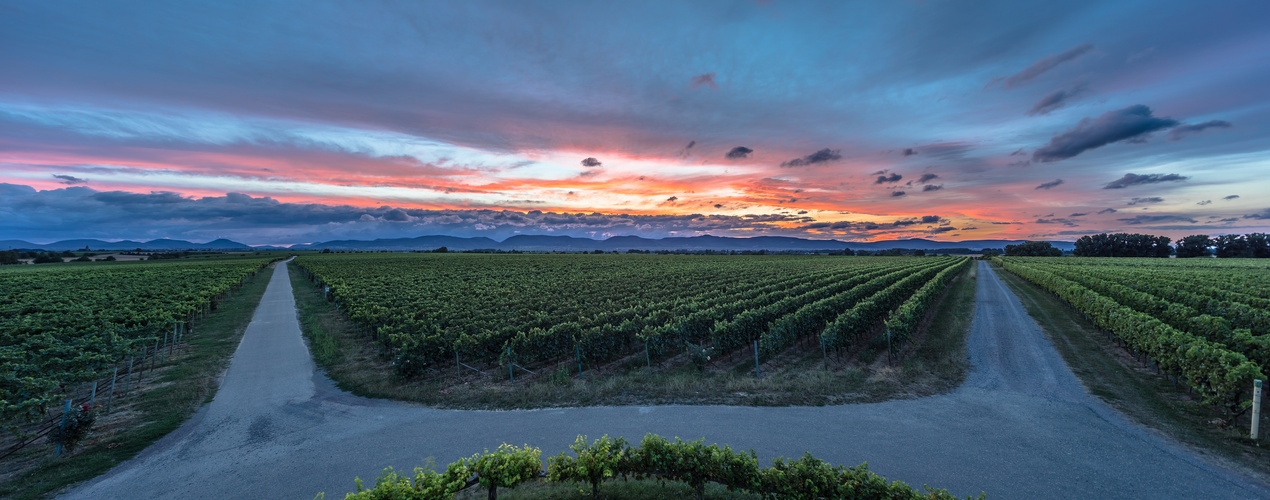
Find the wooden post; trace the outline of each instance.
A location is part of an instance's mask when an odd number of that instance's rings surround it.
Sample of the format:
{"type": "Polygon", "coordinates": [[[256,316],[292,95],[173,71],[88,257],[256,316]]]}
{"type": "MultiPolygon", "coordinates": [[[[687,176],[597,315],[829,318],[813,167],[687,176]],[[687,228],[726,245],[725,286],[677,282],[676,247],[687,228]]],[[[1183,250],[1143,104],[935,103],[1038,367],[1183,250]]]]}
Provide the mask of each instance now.
{"type": "Polygon", "coordinates": [[[577,355],[577,359],[579,370],[579,377],[581,377],[583,372],[582,367],[582,365],[580,355],[580,346],[575,346],[576,351],[577,355]]]}
{"type": "Polygon", "coordinates": [[[645,341],[645,345],[646,361],[647,365],[651,370],[651,358],[649,352],[649,348],[648,343],[649,342],[645,341]]]}
{"type": "Polygon", "coordinates": [[[1259,428],[1260,410],[1262,394],[1262,380],[1254,380],[1254,391],[1252,411],[1251,433],[1251,437],[1254,441],[1258,439],[1259,433],[1259,428]]]}
{"type": "Polygon", "coordinates": [[[456,374],[460,380],[462,378],[461,365],[459,356],[459,352],[456,350],[455,354],[456,358],[456,374]]]}
{"type": "Polygon", "coordinates": [[[761,378],[761,375],[759,369],[758,343],[756,339],[754,342],[754,352],[755,366],[756,378],[761,378]]]}
{"type": "Polygon", "coordinates": [[[97,391],[98,385],[98,381],[93,381],[91,389],[90,398],[89,404],[93,404],[95,401],[95,396],[97,391]]]}
{"type": "Polygon", "coordinates": [[[117,378],[118,366],[116,366],[113,371],[112,376],[112,380],[108,397],[107,410],[108,414],[111,410],[113,402],[113,395],[115,391],[115,386],[117,378]]]}
{"type": "MultiPolygon", "coordinates": [[[[71,404],[71,400],[67,399],[65,402],[63,417],[60,427],[64,429],[67,423],[71,404]]],[[[62,445],[59,441],[55,451],[55,456],[60,456],[62,445]]]]}
{"type": "Polygon", "coordinates": [[[507,357],[509,369],[509,380],[514,383],[514,370],[510,355],[510,348],[507,348],[506,353],[507,353],[507,357]]]}
{"type": "Polygon", "coordinates": [[[130,356],[128,366],[128,371],[125,379],[125,383],[124,394],[126,395],[130,392],[131,376],[133,369],[133,365],[135,360],[135,356],[130,356]]]}

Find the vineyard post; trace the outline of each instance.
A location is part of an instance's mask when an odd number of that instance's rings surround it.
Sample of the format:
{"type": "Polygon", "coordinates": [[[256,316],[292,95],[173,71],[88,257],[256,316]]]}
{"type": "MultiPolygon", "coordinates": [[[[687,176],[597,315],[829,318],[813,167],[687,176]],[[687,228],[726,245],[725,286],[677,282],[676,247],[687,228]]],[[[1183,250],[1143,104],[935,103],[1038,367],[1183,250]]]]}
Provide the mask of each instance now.
{"type": "Polygon", "coordinates": [[[125,395],[130,392],[131,376],[133,370],[133,366],[135,358],[135,356],[130,356],[128,366],[128,370],[127,374],[125,378],[125,384],[124,393],[125,395]]]}
{"type": "Polygon", "coordinates": [[[758,340],[754,340],[754,346],[755,366],[756,378],[761,378],[759,367],[758,344],[758,340]]]}
{"type": "Polygon", "coordinates": [[[1254,390],[1252,411],[1251,432],[1251,437],[1254,441],[1258,439],[1259,431],[1260,410],[1262,395],[1262,380],[1256,379],[1258,380],[1254,380],[1254,390]]]}
{"type": "Polygon", "coordinates": [[[579,370],[579,377],[581,377],[583,372],[580,354],[580,346],[575,346],[576,351],[577,355],[577,359],[579,370]]]}
{"type": "Polygon", "coordinates": [[[462,373],[461,368],[462,366],[460,362],[459,353],[457,348],[455,352],[456,360],[456,374],[459,379],[462,379],[462,373]]]}
{"type": "MultiPolygon", "coordinates": [[[[70,409],[71,403],[71,399],[66,399],[64,409],[63,418],[59,427],[64,429],[68,421],[68,417],[70,409]]],[[[55,452],[55,456],[60,456],[62,445],[59,439],[55,452]]]]}
{"type": "Polygon", "coordinates": [[[645,350],[647,367],[651,369],[651,358],[649,352],[649,346],[647,340],[645,340],[645,350]]]}
{"type": "MultiPolygon", "coordinates": [[[[168,334],[165,329],[162,345],[164,349],[168,349],[169,345],[168,338],[168,334]]],[[[170,349],[168,353],[169,355],[170,353],[170,349]]]]}
{"type": "Polygon", "coordinates": [[[108,414],[111,410],[113,402],[113,393],[114,395],[118,371],[118,365],[113,369],[112,376],[112,380],[108,397],[107,410],[106,410],[108,414]]]}
{"type": "Polygon", "coordinates": [[[89,404],[93,404],[95,401],[95,396],[97,391],[98,385],[98,381],[94,380],[91,387],[90,398],[89,404]]]}
{"type": "Polygon", "coordinates": [[[509,346],[506,350],[508,362],[509,370],[509,380],[514,383],[514,368],[511,359],[511,355],[510,348],[509,346]]]}
{"type": "Polygon", "coordinates": [[[828,369],[827,352],[824,339],[822,336],[818,336],[819,341],[822,349],[822,355],[825,369],[828,369]]]}

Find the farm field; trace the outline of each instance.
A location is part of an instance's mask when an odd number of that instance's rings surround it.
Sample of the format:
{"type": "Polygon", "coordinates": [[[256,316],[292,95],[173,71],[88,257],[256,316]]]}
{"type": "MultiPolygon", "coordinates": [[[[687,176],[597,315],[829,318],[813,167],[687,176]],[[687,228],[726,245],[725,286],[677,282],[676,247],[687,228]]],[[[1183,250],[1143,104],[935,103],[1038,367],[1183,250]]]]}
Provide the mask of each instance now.
{"type": "Polygon", "coordinates": [[[112,367],[129,355],[154,346],[176,332],[186,333],[185,326],[176,326],[215,309],[218,298],[267,265],[269,258],[250,257],[196,262],[126,262],[0,267],[0,388],[0,421],[7,425],[44,418],[51,405],[55,406],[62,396],[79,385],[109,375],[112,367]]]}
{"type": "Polygon", "coordinates": [[[1219,405],[1228,415],[1241,415],[1250,405],[1254,378],[1264,380],[1270,360],[1270,262],[1253,259],[1187,259],[1069,258],[997,258],[1002,267],[1058,296],[1155,369],[1195,389],[1206,404],[1219,405]]]}
{"type": "MultiPolygon", "coordinates": [[[[771,389],[754,385],[756,366],[764,381],[801,375],[805,383],[820,377],[824,386],[867,377],[858,367],[877,363],[903,366],[930,306],[969,265],[967,258],[855,258],[808,256],[517,255],[446,254],[323,254],[297,257],[296,280],[304,279],[319,293],[333,302],[354,332],[334,359],[365,357],[366,346],[375,346],[373,358],[343,364],[378,365],[376,376],[364,365],[356,377],[378,388],[357,393],[447,404],[437,393],[491,383],[534,381],[566,386],[578,381],[617,380],[626,374],[629,383],[646,388],[675,380],[672,385],[697,384],[701,373],[725,376],[727,387],[743,394],[742,404],[800,404],[744,397],[771,389]],[[421,398],[390,389],[402,383],[420,385],[421,398]]],[[[598,401],[521,401],[505,405],[594,404],[598,401]]],[[[350,386],[336,371],[330,370],[337,381],[350,386]]],[[[964,334],[968,313],[958,323],[964,334]]],[[[642,392],[638,386],[618,392],[642,392]]]]}

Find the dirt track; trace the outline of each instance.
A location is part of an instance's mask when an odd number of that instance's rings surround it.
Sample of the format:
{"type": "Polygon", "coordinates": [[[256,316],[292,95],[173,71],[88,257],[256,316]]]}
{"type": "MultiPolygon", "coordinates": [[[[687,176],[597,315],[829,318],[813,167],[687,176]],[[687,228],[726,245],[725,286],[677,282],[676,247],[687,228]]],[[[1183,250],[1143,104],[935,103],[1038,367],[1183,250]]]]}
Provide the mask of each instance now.
{"type": "Polygon", "coordinates": [[[623,436],[636,441],[648,432],[754,449],[762,462],[777,456],[799,457],[806,451],[829,462],[854,465],[868,460],[871,469],[893,480],[945,488],[961,496],[987,491],[989,498],[1270,498],[1266,487],[1213,464],[1144,428],[1129,423],[1108,407],[1088,396],[1016,298],[982,261],[978,270],[976,308],[967,347],[974,367],[965,385],[953,393],[922,399],[830,407],[726,407],[712,406],[600,407],[519,411],[467,411],[441,410],[355,397],[339,391],[315,368],[300,335],[286,266],[278,266],[215,399],[186,424],[132,460],[63,496],[67,498],[266,498],[310,500],[320,490],[337,499],[352,488],[354,475],[370,483],[386,465],[407,472],[432,456],[439,465],[506,442],[539,446],[547,456],[564,451],[578,434],[623,436]]]}

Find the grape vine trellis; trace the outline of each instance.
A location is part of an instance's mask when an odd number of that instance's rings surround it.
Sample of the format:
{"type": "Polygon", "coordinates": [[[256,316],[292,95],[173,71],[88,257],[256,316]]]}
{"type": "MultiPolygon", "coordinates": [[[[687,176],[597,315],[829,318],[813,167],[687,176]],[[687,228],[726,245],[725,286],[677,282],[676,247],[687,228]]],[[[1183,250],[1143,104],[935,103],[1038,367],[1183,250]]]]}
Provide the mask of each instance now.
{"type": "Polygon", "coordinates": [[[0,269],[0,424],[12,430],[20,422],[43,420],[48,409],[79,384],[110,375],[112,365],[134,351],[151,344],[173,330],[173,324],[210,310],[217,297],[231,290],[269,263],[269,259],[255,257],[197,262],[142,262],[54,266],[13,266],[0,269]]]}
{"type": "Polygon", "coordinates": [[[759,343],[759,356],[769,358],[803,339],[816,338],[828,350],[850,348],[860,335],[886,322],[897,344],[907,341],[935,297],[970,262],[963,258],[937,257],[923,258],[768,256],[349,254],[302,256],[295,262],[360,331],[386,346],[398,371],[402,376],[418,376],[459,357],[505,367],[541,365],[566,360],[592,365],[647,351],[649,357],[681,352],[690,345],[722,354],[759,343]]]}

